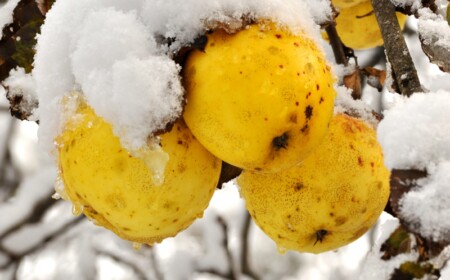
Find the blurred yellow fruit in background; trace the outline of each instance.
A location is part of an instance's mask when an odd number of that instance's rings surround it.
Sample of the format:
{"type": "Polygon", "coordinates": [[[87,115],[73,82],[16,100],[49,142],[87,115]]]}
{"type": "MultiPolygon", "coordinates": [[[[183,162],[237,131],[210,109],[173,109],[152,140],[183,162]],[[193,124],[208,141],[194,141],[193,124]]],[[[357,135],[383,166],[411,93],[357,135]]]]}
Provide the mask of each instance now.
{"type": "MultiPolygon", "coordinates": [[[[383,40],[373,8],[370,0],[369,0],[347,8],[342,8],[339,10],[339,14],[336,18],[336,29],[343,43],[348,47],[355,49],[364,49],[371,48],[383,45],[383,40]]],[[[406,15],[397,12],[397,18],[402,29],[407,19],[406,15]]],[[[323,33],[325,38],[327,39],[327,35],[323,33]]]]}
{"type": "Polygon", "coordinates": [[[334,6],[340,9],[347,8],[351,7],[364,2],[371,1],[369,0],[333,0],[331,1],[334,6]]]}

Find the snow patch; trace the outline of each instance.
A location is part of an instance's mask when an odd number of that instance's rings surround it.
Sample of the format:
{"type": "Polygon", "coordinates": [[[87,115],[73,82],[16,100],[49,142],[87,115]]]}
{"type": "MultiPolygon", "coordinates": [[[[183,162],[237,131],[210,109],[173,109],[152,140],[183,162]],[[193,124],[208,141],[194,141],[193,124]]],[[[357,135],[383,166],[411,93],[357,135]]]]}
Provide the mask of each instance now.
{"type": "Polygon", "coordinates": [[[418,180],[417,184],[422,186],[416,190],[413,190],[405,194],[400,201],[401,208],[400,209],[402,217],[411,224],[416,226],[421,235],[436,242],[445,241],[449,242],[450,230],[450,160],[439,164],[434,168],[428,170],[429,174],[427,178],[418,180]]]}
{"type": "Polygon", "coordinates": [[[385,163],[388,168],[393,169],[425,169],[431,164],[436,164],[444,160],[450,160],[450,110],[448,110],[450,103],[450,92],[441,90],[433,93],[416,93],[409,98],[405,98],[398,100],[392,108],[384,112],[384,118],[380,123],[378,127],[378,139],[383,148],[385,155],[385,163]]]}
{"type": "Polygon", "coordinates": [[[35,67],[33,71],[40,106],[39,111],[40,126],[39,133],[40,145],[49,152],[54,149],[53,142],[57,135],[62,134],[64,122],[64,108],[61,101],[63,96],[73,91],[83,92],[89,105],[93,107],[94,111],[112,125],[114,132],[121,140],[123,146],[132,152],[145,147],[148,137],[164,128],[182,114],[183,90],[180,80],[180,66],[170,59],[180,48],[190,43],[209,28],[220,22],[226,25],[240,20],[244,17],[262,20],[270,20],[290,29],[293,33],[305,32],[319,43],[321,39],[319,26],[315,23],[322,21],[331,14],[328,1],[262,0],[221,0],[209,1],[199,0],[179,1],[135,0],[131,1],[83,0],[75,1],[61,0],[56,2],[48,13],[36,46],[35,67]]]}

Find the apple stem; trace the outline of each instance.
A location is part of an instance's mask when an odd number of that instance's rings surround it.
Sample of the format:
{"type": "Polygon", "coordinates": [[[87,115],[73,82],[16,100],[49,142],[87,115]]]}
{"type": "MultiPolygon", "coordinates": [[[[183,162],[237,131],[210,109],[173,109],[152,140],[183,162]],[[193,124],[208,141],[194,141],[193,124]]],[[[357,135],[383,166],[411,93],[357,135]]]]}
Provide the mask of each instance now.
{"type": "Polygon", "coordinates": [[[389,0],[371,0],[372,4],[382,35],[387,58],[390,63],[392,68],[393,78],[396,85],[402,95],[409,96],[415,92],[423,92],[415,67],[401,30],[395,11],[396,9],[393,3],[389,0]]]}

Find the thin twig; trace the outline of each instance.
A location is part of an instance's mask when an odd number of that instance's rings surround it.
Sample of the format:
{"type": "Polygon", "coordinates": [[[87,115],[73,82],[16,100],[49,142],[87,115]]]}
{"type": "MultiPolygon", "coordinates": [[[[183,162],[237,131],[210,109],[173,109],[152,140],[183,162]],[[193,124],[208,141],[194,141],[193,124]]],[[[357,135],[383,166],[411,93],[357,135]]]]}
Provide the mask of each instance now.
{"type": "Polygon", "coordinates": [[[0,269],[4,269],[11,265],[11,264],[18,263],[26,256],[31,254],[45,247],[49,243],[56,239],[71,229],[75,225],[84,220],[84,216],[80,215],[64,225],[45,238],[42,242],[33,246],[29,248],[25,251],[18,254],[11,252],[0,245],[0,251],[8,255],[9,261],[3,265],[0,266],[0,269]]]}
{"type": "Polygon", "coordinates": [[[151,247],[149,248],[150,252],[150,256],[152,263],[153,271],[157,280],[164,280],[164,277],[162,273],[159,268],[158,263],[155,252],[154,247],[151,247]]]}
{"type": "Polygon", "coordinates": [[[137,277],[137,279],[144,280],[148,279],[146,275],[133,263],[132,262],[120,257],[120,256],[115,255],[111,252],[96,250],[96,251],[98,255],[102,255],[110,258],[116,262],[119,263],[123,264],[128,267],[134,271],[137,277]]]}
{"type": "Polygon", "coordinates": [[[227,278],[231,280],[236,280],[236,272],[233,264],[233,260],[231,252],[229,248],[228,231],[228,226],[225,220],[220,216],[217,216],[217,221],[222,228],[224,234],[223,245],[224,248],[226,253],[227,259],[229,264],[230,272],[227,278]]]}
{"type": "Polygon", "coordinates": [[[236,271],[233,264],[233,260],[232,255],[229,248],[228,231],[228,226],[226,222],[222,217],[218,216],[217,219],[218,224],[220,225],[224,235],[223,242],[222,246],[223,245],[227,258],[229,265],[229,271],[228,273],[224,273],[220,272],[215,269],[209,269],[198,271],[197,272],[201,273],[205,273],[218,276],[222,278],[233,280],[237,280],[236,276],[236,271]]]}
{"type": "Polygon", "coordinates": [[[13,225],[0,235],[0,241],[4,239],[8,236],[12,234],[20,228],[24,226],[24,225],[36,223],[40,221],[42,217],[46,214],[48,209],[53,206],[56,201],[52,198],[51,197],[51,193],[49,193],[49,195],[38,201],[35,204],[32,211],[25,217],[24,218],[13,225]]]}
{"type": "Polygon", "coordinates": [[[343,64],[341,65],[347,66],[349,62],[345,52],[344,46],[337,32],[335,25],[336,23],[333,21],[328,24],[325,28],[325,30],[328,36],[332,50],[334,54],[336,63],[339,64],[343,64]]]}
{"type": "Polygon", "coordinates": [[[394,80],[399,90],[402,95],[409,96],[415,92],[423,92],[417,73],[417,72],[408,49],[395,13],[395,7],[390,0],[371,0],[372,4],[381,32],[384,42],[387,57],[392,67],[393,75],[394,80]]]}
{"type": "Polygon", "coordinates": [[[245,213],[245,217],[244,226],[242,234],[242,240],[243,244],[242,246],[241,265],[243,274],[247,275],[255,280],[259,280],[260,278],[259,276],[255,274],[251,268],[250,263],[250,257],[249,252],[250,246],[249,239],[249,235],[251,223],[251,218],[250,214],[246,211],[245,213]]]}

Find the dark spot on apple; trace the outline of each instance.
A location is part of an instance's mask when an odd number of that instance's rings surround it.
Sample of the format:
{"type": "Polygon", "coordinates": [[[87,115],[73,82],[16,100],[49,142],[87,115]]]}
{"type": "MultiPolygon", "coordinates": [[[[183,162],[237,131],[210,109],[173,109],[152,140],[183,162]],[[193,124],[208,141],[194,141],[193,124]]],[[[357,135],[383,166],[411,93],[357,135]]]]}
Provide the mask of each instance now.
{"type": "Polygon", "coordinates": [[[324,98],[322,96],[319,101],[319,105],[320,104],[324,102],[324,98]]]}
{"type": "Polygon", "coordinates": [[[360,157],[358,157],[358,165],[362,167],[364,166],[363,159],[360,157]]]}
{"type": "Polygon", "coordinates": [[[305,108],[305,112],[304,112],[306,117],[308,120],[311,119],[311,118],[313,114],[313,107],[310,105],[309,105],[305,108]]]}
{"type": "Polygon", "coordinates": [[[336,226],[338,226],[342,225],[347,222],[347,218],[340,216],[342,217],[336,217],[335,222],[336,226]]]}
{"type": "Polygon", "coordinates": [[[277,34],[275,35],[277,39],[281,39],[282,35],[281,34],[277,34]]]}
{"type": "Polygon", "coordinates": [[[316,239],[315,243],[314,244],[315,246],[317,242],[318,242],[322,243],[324,239],[329,233],[328,231],[324,229],[319,229],[321,230],[316,231],[315,235],[316,239]]]}
{"type": "Polygon", "coordinates": [[[286,132],[281,135],[274,138],[272,142],[272,144],[276,150],[285,149],[286,149],[288,145],[288,141],[289,137],[287,133],[286,132]]]}
{"type": "Polygon", "coordinates": [[[295,191],[299,191],[304,187],[302,183],[296,183],[294,187],[295,191]]]}

